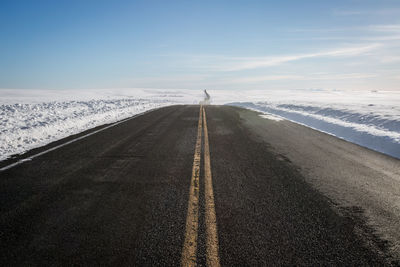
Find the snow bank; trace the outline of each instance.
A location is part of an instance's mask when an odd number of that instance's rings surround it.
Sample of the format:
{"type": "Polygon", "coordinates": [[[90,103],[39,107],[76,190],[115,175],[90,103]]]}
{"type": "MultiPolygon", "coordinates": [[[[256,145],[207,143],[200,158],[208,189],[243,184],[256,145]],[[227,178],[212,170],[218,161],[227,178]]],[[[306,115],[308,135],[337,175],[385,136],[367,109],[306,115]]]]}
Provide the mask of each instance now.
{"type": "MultiPolygon", "coordinates": [[[[176,104],[196,104],[204,98],[203,90],[171,90],[137,89],[65,90],[10,90],[0,89],[0,160],[4,160],[14,154],[22,153],[26,151],[103,124],[112,123],[151,109],[176,104]]],[[[375,92],[304,90],[281,91],[283,90],[264,91],[242,90],[244,91],[208,90],[213,104],[224,104],[235,105],[256,110],[262,112],[268,116],[272,114],[313,128],[339,137],[354,143],[400,158],[400,92],[375,92]]]]}
{"type": "Polygon", "coordinates": [[[4,160],[14,154],[19,154],[32,149],[97,126],[118,121],[148,110],[173,104],[196,103],[202,98],[201,92],[172,90],[118,89],[120,90],[86,90],[81,92],[73,90],[54,91],[50,90],[0,90],[0,160],[4,160]]]}
{"type": "Polygon", "coordinates": [[[400,158],[400,92],[354,92],[332,91],[293,91],[291,92],[283,92],[257,93],[247,96],[241,96],[241,102],[231,102],[230,105],[235,105],[259,111],[268,114],[273,114],[287,119],[333,135],[346,140],[369,148],[395,157],[400,158]]]}

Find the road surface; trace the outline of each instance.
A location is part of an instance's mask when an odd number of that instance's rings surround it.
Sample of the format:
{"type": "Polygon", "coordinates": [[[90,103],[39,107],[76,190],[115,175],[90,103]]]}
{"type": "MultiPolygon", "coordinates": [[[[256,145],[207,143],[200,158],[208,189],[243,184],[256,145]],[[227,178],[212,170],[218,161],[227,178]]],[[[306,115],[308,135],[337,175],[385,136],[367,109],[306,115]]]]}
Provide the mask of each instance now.
{"type": "MultiPolygon", "coordinates": [[[[329,182],[329,178],[348,172],[353,177],[376,174],[365,174],[357,161],[359,154],[387,165],[381,174],[390,176],[396,172],[399,161],[290,122],[277,122],[259,117],[257,113],[234,107],[220,106],[205,106],[203,111],[198,105],[188,106],[172,106],[152,111],[50,151],[47,150],[86,134],[70,137],[30,152],[22,157],[1,163],[0,183],[0,262],[4,265],[15,266],[82,265],[143,266],[152,265],[171,266],[210,265],[214,266],[327,265],[370,265],[395,264],[388,243],[381,239],[384,234],[396,230],[396,226],[381,232],[370,227],[361,215],[365,211],[359,207],[342,208],[340,200],[346,201],[354,190],[347,194],[344,181],[329,182]],[[42,152],[47,152],[8,169],[3,168],[14,162],[42,152]],[[340,174],[324,173],[334,167],[340,174]],[[350,150],[354,159],[348,156],[350,150]]],[[[388,206],[387,224],[397,219],[388,206]]],[[[366,217],[374,219],[374,212],[383,211],[377,204],[366,217]]],[[[368,204],[372,196],[365,200],[360,206],[368,204]]]]}

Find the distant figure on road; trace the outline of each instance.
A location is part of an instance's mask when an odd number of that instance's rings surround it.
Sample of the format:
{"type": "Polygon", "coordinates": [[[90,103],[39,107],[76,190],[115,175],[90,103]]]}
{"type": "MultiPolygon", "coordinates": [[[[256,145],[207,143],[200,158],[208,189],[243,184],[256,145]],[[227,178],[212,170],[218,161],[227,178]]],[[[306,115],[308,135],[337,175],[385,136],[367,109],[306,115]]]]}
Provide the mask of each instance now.
{"type": "Polygon", "coordinates": [[[211,100],[211,98],[209,94],[208,94],[206,90],[204,90],[204,92],[205,96],[203,101],[200,101],[201,106],[202,105],[206,105],[210,104],[211,100]]]}

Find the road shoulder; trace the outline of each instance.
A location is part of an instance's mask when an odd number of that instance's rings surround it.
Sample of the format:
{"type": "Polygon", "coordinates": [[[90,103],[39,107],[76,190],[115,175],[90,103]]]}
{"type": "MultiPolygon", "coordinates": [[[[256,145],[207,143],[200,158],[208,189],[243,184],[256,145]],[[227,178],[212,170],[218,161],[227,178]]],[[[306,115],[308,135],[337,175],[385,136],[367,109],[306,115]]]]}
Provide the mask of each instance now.
{"type": "Polygon", "coordinates": [[[282,121],[275,121],[261,118],[257,112],[241,109],[236,109],[244,126],[252,133],[252,138],[265,143],[279,155],[295,166],[304,177],[307,182],[331,200],[334,209],[343,216],[349,216],[358,222],[358,231],[360,236],[369,238],[365,242],[387,252],[398,261],[400,257],[400,209],[400,160],[385,155],[318,131],[286,120],[282,121]]]}

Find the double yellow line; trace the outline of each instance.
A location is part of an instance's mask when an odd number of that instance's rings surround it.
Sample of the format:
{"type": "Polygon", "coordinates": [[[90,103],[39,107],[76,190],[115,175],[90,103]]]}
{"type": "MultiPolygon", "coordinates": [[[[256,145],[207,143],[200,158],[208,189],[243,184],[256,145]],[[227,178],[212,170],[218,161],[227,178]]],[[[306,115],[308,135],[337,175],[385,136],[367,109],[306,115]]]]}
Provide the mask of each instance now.
{"type": "Polygon", "coordinates": [[[201,156],[202,134],[204,129],[204,182],[205,204],[206,243],[206,258],[208,266],[220,266],[218,251],[218,242],[216,218],[212,181],[208,134],[205,108],[200,106],[198,125],[197,137],[194,156],[188,206],[186,225],[185,239],[182,252],[181,265],[184,266],[196,266],[197,262],[197,248],[198,232],[199,210],[199,186],[200,170],[201,156]]]}

